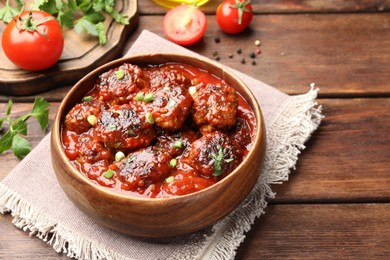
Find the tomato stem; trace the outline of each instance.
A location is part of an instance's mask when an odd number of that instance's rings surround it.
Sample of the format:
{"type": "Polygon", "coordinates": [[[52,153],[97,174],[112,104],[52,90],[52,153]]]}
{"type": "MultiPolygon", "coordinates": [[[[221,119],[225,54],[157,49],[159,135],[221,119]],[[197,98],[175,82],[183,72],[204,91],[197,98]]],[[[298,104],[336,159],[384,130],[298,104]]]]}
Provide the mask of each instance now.
{"type": "Polygon", "coordinates": [[[242,2],[239,0],[235,0],[235,4],[233,4],[229,7],[234,8],[236,8],[238,12],[238,24],[240,24],[241,26],[242,21],[242,17],[244,12],[249,12],[251,11],[247,9],[246,6],[248,4],[252,1],[250,0],[248,0],[244,2],[242,2]]]}
{"type": "Polygon", "coordinates": [[[38,26],[46,22],[51,20],[55,20],[56,19],[52,16],[48,16],[36,22],[35,21],[33,18],[32,13],[32,11],[30,11],[27,18],[25,20],[20,17],[19,16],[19,20],[20,24],[17,23],[17,28],[19,31],[23,31],[24,30],[32,33],[36,31],[37,32],[43,36],[48,39],[48,37],[45,33],[45,32],[41,30],[38,26]]]}

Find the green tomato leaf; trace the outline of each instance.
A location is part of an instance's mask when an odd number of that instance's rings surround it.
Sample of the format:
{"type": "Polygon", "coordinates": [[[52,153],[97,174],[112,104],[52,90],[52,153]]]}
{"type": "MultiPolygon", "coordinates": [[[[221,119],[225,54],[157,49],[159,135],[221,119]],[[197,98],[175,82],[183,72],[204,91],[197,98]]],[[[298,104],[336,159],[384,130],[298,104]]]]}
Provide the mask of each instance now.
{"type": "Polygon", "coordinates": [[[34,103],[31,115],[35,117],[39,123],[41,127],[42,130],[46,128],[48,124],[48,120],[49,108],[50,104],[43,98],[36,98],[34,102],[34,103]]]}
{"type": "Polygon", "coordinates": [[[12,126],[13,131],[15,131],[15,132],[23,135],[27,135],[27,123],[23,120],[19,119],[15,121],[12,126]]]}
{"type": "Polygon", "coordinates": [[[12,147],[14,154],[17,158],[22,159],[30,152],[32,148],[30,143],[24,138],[19,135],[15,135],[13,138],[12,143],[12,147]]]}
{"type": "Polygon", "coordinates": [[[11,148],[12,144],[13,137],[17,134],[15,132],[7,131],[5,135],[3,135],[0,139],[0,154],[7,150],[11,148]]]}

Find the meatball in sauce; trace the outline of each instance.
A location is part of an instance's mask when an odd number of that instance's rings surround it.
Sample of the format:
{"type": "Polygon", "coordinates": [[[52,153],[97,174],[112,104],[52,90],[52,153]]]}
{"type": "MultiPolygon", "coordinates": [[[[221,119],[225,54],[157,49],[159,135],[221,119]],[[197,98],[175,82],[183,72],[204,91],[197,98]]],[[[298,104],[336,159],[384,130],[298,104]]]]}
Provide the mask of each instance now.
{"type": "Polygon", "coordinates": [[[256,128],[255,115],[245,99],[223,80],[208,72],[186,64],[176,63],[169,63],[157,65],[138,65],[125,63],[102,74],[94,84],[92,90],[69,111],[64,120],[62,128],[62,142],[65,153],[75,168],[95,183],[119,193],[134,196],[153,198],[179,196],[196,192],[211,186],[227,176],[241,163],[251,148],[256,128]]]}

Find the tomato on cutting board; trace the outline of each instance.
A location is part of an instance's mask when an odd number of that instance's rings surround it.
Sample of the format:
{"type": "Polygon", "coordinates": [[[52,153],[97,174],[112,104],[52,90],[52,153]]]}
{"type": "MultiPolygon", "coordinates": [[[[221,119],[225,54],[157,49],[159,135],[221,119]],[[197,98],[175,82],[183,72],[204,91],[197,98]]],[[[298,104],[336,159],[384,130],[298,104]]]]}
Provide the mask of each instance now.
{"type": "Polygon", "coordinates": [[[200,10],[194,6],[188,5],[180,5],[170,10],[165,16],[163,20],[163,26],[165,34],[169,40],[178,44],[185,46],[193,44],[199,41],[203,36],[206,30],[207,24],[207,20],[205,14],[200,10]]]}
{"type": "Polygon", "coordinates": [[[13,19],[6,27],[2,35],[2,47],[9,60],[22,69],[34,71],[41,70],[48,68],[55,64],[59,59],[62,53],[64,45],[64,40],[61,27],[56,19],[46,12],[33,10],[35,11],[24,11],[13,19]]]}
{"type": "Polygon", "coordinates": [[[216,16],[218,24],[223,31],[230,34],[236,34],[242,32],[246,28],[247,28],[251,21],[253,16],[253,10],[251,5],[250,0],[224,0],[218,7],[216,12],[216,16]]]}

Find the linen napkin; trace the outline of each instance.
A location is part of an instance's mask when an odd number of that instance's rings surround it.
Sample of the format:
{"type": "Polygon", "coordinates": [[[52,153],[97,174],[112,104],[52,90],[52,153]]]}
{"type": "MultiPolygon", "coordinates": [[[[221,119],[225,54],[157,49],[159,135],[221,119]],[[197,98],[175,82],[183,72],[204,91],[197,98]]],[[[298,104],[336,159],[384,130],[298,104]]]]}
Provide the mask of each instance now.
{"type": "MultiPolygon", "coordinates": [[[[165,239],[143,239],[120,234],[99,225],[79,211],[68,199],[58,184],[51,165],[50,154],[50,139],[47,135],[28,156],[0,183],[0,213],[11,213],[14,217],[13,222],[16,226],[52,245],[54,250],[78,259],[233,259],[240,244],[256,218],[263,214],[267,204],[266,199],[275,197],[269,185],[286,181],[291,169],[296,163],[298,154],[305,148],[304,144],[319,125],[322,118],[321,107],[314,102],[318,91],[312,87],[305,95],[289,96],[262,82],[237,71],[234,71],[249,87],[257,98],[264,116],[267,133],[267,146],[265,163],[259,180],[250,195],[236,210],[213,226],[204,230],[188,235],[165,239]]],[[[176,45],[148,31],[143,31],[126,55],[152,52],[156,53],[167,52],[185,53],[191,55],[199,55],[176,45]]]]}

